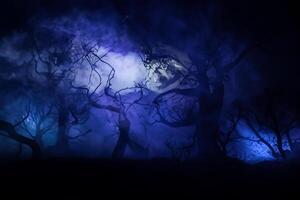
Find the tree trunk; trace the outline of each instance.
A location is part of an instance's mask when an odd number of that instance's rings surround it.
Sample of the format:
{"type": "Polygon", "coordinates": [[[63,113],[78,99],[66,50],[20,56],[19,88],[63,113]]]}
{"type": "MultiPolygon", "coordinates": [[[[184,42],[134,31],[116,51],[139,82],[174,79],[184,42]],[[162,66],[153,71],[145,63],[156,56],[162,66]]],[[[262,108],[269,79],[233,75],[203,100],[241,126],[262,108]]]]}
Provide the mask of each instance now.
{"type": "Polygon", "coordinates": [[[58,131],[56,147],[58,151],[62,151],[63,152],[67,150],[68,148],[68,138],[67,134],[68,116],[69,114],[67,109],[63,107],[61,107],[59,111],[58,122],[58,131]]]}
{"type": "Polygon", "coordinates": [[[282,137],[279,131],[278,133],[277,131],[276,135],[277,147],[280,154],[283,159],[286,159],[286,153],[283,148],[282,139],[282,137]]]}
{"type": "Polygon", "coordinates": [[[209,91],[208,80],[206,80],[204,85],[206,85],[206,92],[201,94],[198,99],[199,103],[199,118],[196,126],[198,134],[198,141],[199,157],[202,159],[206,159],[215,160],[224,157],[224,153],[222,151],[221,147],[218,142],[220,133],[219,132],[219,122],[223,104],[224,92],[224,86],[222,82],[215,82],[214,87],[212,92],[209,91]]]}
{"type": "Polygon", "coordinates": [[[208,102],[203,102],[203,98],[202,101],[200,105],[200,110],[199,117],[198,121],[196,125],[198,136],[197,135],[198,141],[199,157],[202,159],[210,159],[214,160],[219,158],[223,156],[223,154],[220,147],[218,143],[219,137],[219,110],[215,110],[215,108],[210,106],[208,102]]]}
{"type": "Polygon", "coordinates": [[[125,152],[127,145],[128,147],[129,139],[130,122],[125,116],[125,119],[120,120],[119,123],[118,127],[119,129],[119,137],[116,145],[113,151],[112,156],[112,157],[116,159],[120,159],[124,157],[125,152]]]}
{"type": "Polygon", "coordinates": [[[39,132],[41,131],[37,131],[34,140],[35,138],[35,140],[39,145],[42,150],[43,150],[44,146],[43,138],[43,134],[41,133],[39,132]]]}
{"type": "Polygon", "coordinates": [[[22,144],[28,145],[31,148],[32,152],[32,159],[38,159],[40,156],[41,151],[39,146],[37,142],[34,140],[26,137],[16,132],[14,126],[8,122],[0,120],[0,131],[7,133],[7,137],[8,137],[22,144]]]}

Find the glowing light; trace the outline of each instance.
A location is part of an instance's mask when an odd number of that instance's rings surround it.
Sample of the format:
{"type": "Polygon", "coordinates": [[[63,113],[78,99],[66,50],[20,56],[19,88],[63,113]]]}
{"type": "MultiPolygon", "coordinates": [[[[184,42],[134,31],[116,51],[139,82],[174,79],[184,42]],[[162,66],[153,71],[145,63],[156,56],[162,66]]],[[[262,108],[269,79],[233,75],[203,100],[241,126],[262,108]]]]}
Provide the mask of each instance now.
{"type": "MultiPolygon", "coordinates": [[[[234,157],[236,157],[249,163],[254,163],[266,160],[275,160],[270,150],[266,145],[259,141],[259,140],[250,129],[245,124],[241,123],[239,123],[237,127],[237,129],[239,133],[244,139],[240,140],[238,143],[234,144],[235,153],[234,157]]],[[[274,145],[274,141],[271,140],[271,138],[266,138],[266,135],[268,134],[261,132],[262,137],[265,137],[271,145],[274,145]]]]}
{"type": "MultiPolygon", "coordinates": [[[[107,55],[103,60],[104,60],[114,67],[115,71],[115,75],[113,79],[112,80],[112,89],[116,91],[122,89],[130,87],[133,87],[136,83],[140,83],[144,81],[146,77],[147,73],[142,61],[138,56],[136,53],[132,52],[124,53],[126,54],[112,52],[107,55]]],[[[110,69],[106,67],[108,69],[106,70],[101,69],[102,72],[107,73],[110,69]]]]}
{"type": "Polygon", "coordinates": [[[90,63],[84,60],[83,63],[84,67],[79,67],[79,70],[76,71],[75,81],[76,85],[81,86],[88,86],[92,90],[98,87],[97,91],[101,92],[107,84],[108,79],[111,78],[110,83],[111,83],[110,87],[113,91],[117,91],[123,89],[133,87],[138,83],[142,83],[146,79],[147,73],[142,61],[136,52],[131,52],[122,53],[118,52],[115,52],[111,50],[110,51],[106,48],[100,47],[97,52],[97,56],[101,57],[102,61],[98,61],[96,65],[96,69],[98,73],[91,73],[90,63]],[[99,85],[101,80],[101,85],[99,85]]]}

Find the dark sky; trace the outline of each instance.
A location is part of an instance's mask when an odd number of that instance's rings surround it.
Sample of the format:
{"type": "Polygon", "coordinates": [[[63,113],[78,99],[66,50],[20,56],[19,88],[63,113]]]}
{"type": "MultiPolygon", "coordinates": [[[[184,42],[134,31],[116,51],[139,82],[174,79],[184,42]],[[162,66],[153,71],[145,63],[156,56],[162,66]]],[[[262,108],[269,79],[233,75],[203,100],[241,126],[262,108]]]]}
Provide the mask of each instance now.
{"type": "Polygon", "coordinates": [[[74,8],[94,10],[105,7],[109,7],[113,8],[122,14],[127,14],[131,12],[136,12],[143,18],[143,14],[146,9],[154,12],[158,9],[165,11],[165,15],[171,15],[177,12],[179,12],[191,15],[197,15],[197,13],[212,4],[220,7],[220,12],[215,14],[220,16],[220,22],[225,23],[228,28],[233,27],[242,31],[256,32],[256,34],[260,34],[290,31],[294,29],[299,25],[299,21],[297,19],[299,15],[297,3],[293,3],[293,1],[252,1],[248,0],[240,1],[193,1],[189,0],[159,1],[133,0],[116,0],[110,1],[88,0],[2,0],[0,5],[1,17],[1,32],[4,33],[9,30],[11,30],[25,23],[28,18],[37,13],[46,11],[53,14],[62,14],[69,10],[74,8]]]}
{"type": "Polygon", "coordinates": [[[175,16],[188,24],[197,24],[197,18],[201,13],[213,8],[214,21],[219,29],[232,32],[238,37],[243,37],[261,43],[262,48],[269,57],[271,62],[261,71],[266,74],[266,79],[270,79],[270,84],[280,85],[284,89],[297,89],[299,84],[295,84],[300,73],[298,57],[299,43],[299,21],[300,15],[297,3],[290,1],[255,1],[251,0],[235,1],[201,1],[179,0],[169,1],[121,0],[106,1],[92,0],[2,0],[0,4],[0,35],[7,35],[16,30],[20,30],[26,26],[26,22],[33,16],[40,14],[45,14],[49,16],[55,16],[62,15],[73,9],[86,10],[96,12],[101,9],[112,10],[122,17],[130,16],[131,29],[134,25],[138,29],[144,30],[145,34],[150,34],[155,33],[159,36],[168,38],[172,33],[168,33],[168,18],[175,16]]]}
{"type": "MultiPolygon", "coordinates": [[[[159,11],[161,18],[166,18],[174,15],[178,16],[188,23],[194,23],[201,12],[213,6],[218,8],[213,11],[217,22],[223,29],[227,29],[240,35],[250,37],[256,40],[262,41],[265,43],[276,43],[282,47],[279,48],[286,48],[284,53],[294,53],[298,48],[298,41],[299,25],[298,19],[300,14],[298,5],[292,1],[253,1],[249,0],[239,1],[202,1],[180,0],[151,1],[141,0],[114,0],[110,1],[88,0],[2,0],[0,3],[0,34],[4,35],[25,25],[29,18],[39,13],[55,16],[65,13],[75,8],[78,9],[95,11],[105,8],[112,9],[122,16],[128,15],[133,16],[133,22],[143,28],[152,22],[159,11]]],[[[154,27],[160,29],[162,27],[154,27]]]]}

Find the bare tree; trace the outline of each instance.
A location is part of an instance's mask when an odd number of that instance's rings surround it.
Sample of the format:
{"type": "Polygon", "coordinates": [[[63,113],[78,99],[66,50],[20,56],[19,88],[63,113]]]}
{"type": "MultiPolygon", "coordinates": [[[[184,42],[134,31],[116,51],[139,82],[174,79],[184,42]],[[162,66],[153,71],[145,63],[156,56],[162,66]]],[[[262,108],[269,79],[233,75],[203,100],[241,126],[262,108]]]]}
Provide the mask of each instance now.
{"type": "Polygon", "coordinates": [[[0,120],[0,135],[14,140],[20,143],[20,144],[24,144],[30,147],[32,151],[32,158],[34,159],[38,159],[40,156],[40,148],[38,143],[34,140],[24,136],[16,131],[15,127],[16,127],[22,123],[28,116],[27,116],[22,120],[14,125],[9,122],[2,120],[0,120]]]}
{"type": "Polygon", "coordinates": [[[258,103],[258,105],[253,106],[244,111],[243,117],[249,127],[257,137],[262,142],[270,149],[274,157],[286,159],[289,155],[289,151],[294,151],[293,146],[294,142],[290,135],[290,131],[295,128],[299,126],[298,119],[296,112],[295,113],[293,109],[289,108],[289,105],[285,105],[276,94],[267,91],[261,96],[256,98],[258,103]],[[275,139],[275,145],[276,149],[266,140],[259,133],[263,130],[268,131],[275,139]],[[287,142],[291,150],[286,150],[284,146],[284,145],[287,142]]]}
{"type": "MultiPolygon", "coordinates": [[[[138,84],[133,87],[120,89],[119,91],[113,92],[110,88],[111,83],[110,82],[114,77],[108,77],[106,86],[103,93],[115,103],[111,105],[107,105],[100,103],[98,98],[91,97],[90,101],[90,105],[95,108],[100,109],[104,109],[108,111],[112,112],[116,114],[118,119],[117,126],[119,131],[119,135],[115,146],[112,153],[112,157],[118,159],[123,157],[127,146],[134,150],[141,151],[145,151],[144,147],[133,140],[130,136],[130,132],[131,122],[128,116],[128,112],[130,108],[134,105],[139,103],[142,99],[144,95],[143,91],[144,87],[138,84]],[[129,97],[130,95],[135,99],[127,101],[125,96],[129,97]],[[124,95],[120,94],[126,91],[134,91],[124,95]]],[[[106,64],[111,66],[112,72],[114,69],[110,64],[103,61],[106,64]]]]}
{"type": "MultiPolygon", "coordinates": [[[[37,29],[37,33],[33,32],[30,35],[32,46],[32,58],[30,62],[34,70],[34,74],[30,78],[39,84],[35,89],[44,97],[48,97],[53,105],[51,108],[51,112],[57,120],[54,124],[57,124],[57,135],[56,150],[59,151],[65,152],[69,150],[69,140],[76,139],[91,132],[91,130],[82,131],[80,130],[78,135],[74,137],[69,136],[69,131],[72,126],[85,123],[88,119],[89,107],[86,106],[85,95],[79,88],[72,87],[76,71],[81,63],[76,52],[75,44],[72,35],[64,34],[58,34],[53,30],[41,30],[37,29]],[[45,42],[39,38],[45,36],[42,34],[49,34],[55,39],[45,42]]],[[[36,129],[43,133],[34,136],[36,137],[41,136],[49,130],[48,129],[40,131],[37,126],[36,129]]],[[[81,53],[80,56],[84,56],[81,53]]]]}
{"type": "Polygon", "coordinates": [[[44,147],[44,144],[43,137],[50,132],[54,130],[55,130],[55,126],[56,122],[55,118],[53,115],[53,107],[51,104],[50,106],[44,105],[36,106],[38,105],[31,105],[29,116],[23,122],[20,126],[22,130],[38,143],[41,149],[45,148],[44,147]]]}
{"type": "Polygon", "coordinates": [[[181,59],[168,55],[156,55],[151,49],[145,52],[145,59],[144,61],[145,65],[151,67],[153,62],[157,63],[164,69],[169,69],[171,61],[179,63],[185,68],[186,73],[181,74],[182,80],[179,87],[168,90],[156,96],[153,102],[159,107],[165,96],[170,95],[180,95],[193,98],[197,101],[199,108],[196,117],[177,120],[178,121],[171,121],[160,114],[159,109],[157,109],[157,113],[160,119],[159,121],[169,126],[175,127],[188,126],[192,125],[196,126],[196,133],[199,152],[199,157],[213,158],[223,156],[219,143],[220,131],[220,126],[219,122],[224,98],[224,82],[227,76],[247,55],[252,49],[254,45],[250,45],[239,52],[231,62],[224,64],[218,61],[222,55],[218,54],[218,50],[217,50],[205,60],[200,60],[192,55],[190,55],[192,62],[191,66],[187,66],[179,60],[181,59]],[[213,69],[215,72],[215,76],[209,78],[208,71],[213,69]]]}

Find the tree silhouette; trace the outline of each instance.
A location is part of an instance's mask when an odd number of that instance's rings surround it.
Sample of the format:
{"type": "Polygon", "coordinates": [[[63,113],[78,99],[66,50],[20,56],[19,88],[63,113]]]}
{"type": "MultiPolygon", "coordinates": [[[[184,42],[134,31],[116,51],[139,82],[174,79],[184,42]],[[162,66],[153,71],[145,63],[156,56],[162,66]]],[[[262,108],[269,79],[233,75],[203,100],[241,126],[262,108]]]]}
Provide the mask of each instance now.
{"type": "MultiPolygon", "coordinates": [[[[228,74],[246,57],[249,52],[253,49],[254,45],[250,45],[242,50],[228,62],[224,63],[218,60],[222,59],[222,54],[216,50],[213,55],[206,57],[207,60],[200,60],[196,58],[192,59],[192,63],[188,66],[181,62],[180,59],[168,54],[164,55],[156,55],[151,49],[145,52],[145,63],[149,65],[153,62],[158,62],[161,67],[165,69],[172,67],[168,64],[175,61],[183,66],[186,72],[181,75],[182,80],[177,88],[173,88],[162,93],[156,96],[153,103],[157,105],[157,113],[159,117],[159,122],[172,127],[177,127],[195,125],[196,127],[196,135],[199,152],[199,157],[214,158],[219,157],[223,155],[218,141],[220,136],[219,122],[224,98],[224,83],[228,74]],[[199,109],[196,115],[182,116],[184,118],[171,121],[161,114],[159,107],[164,98],[169,95],[180,95],[194,98],[199,106],[199,109]],[[208,74],[210,70],[215,70],[215,74],[212,78],[208,74]]],[[[214,49],[218,49],[217,45],[214,49]]]]}

